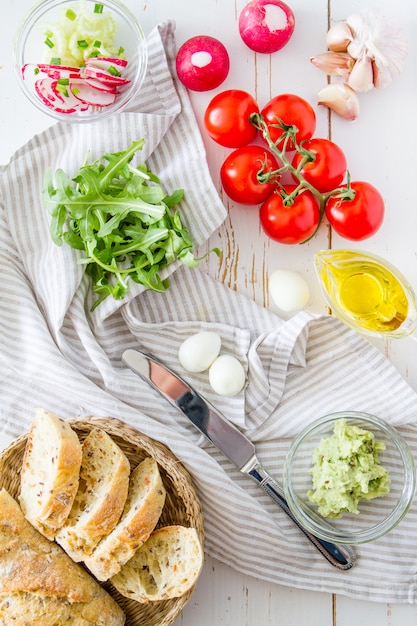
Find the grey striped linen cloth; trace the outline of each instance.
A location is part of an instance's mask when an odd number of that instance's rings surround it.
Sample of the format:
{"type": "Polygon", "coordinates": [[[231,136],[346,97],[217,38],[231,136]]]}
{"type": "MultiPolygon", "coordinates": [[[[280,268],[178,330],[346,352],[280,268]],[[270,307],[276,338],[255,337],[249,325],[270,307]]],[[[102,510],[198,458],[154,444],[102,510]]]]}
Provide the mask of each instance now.
{"type": "Polygon", "coordinates": [[[177,356],[179,345],[188,335],[206,328],[220,333],[224,351],[236,355],[247,369],[248,383],[244,393],[232,399],[213,396],[204,373],[187,378],[255,442],[263,464],[280,481],[284,458],[292,437],[310,421],[333,410],[362,410],[375,413],[399,427],[417,453],[416,396],[382,354],[362,338],[331,317],[315,317],[303,311],[285,323],[268,310],[208,277],[203,271],[180,266],[171,269],[171,287],[165,294],[156,294],[134,285],[125,301],[106,300],[92,313],[88,312],[94,299],[88,278],[76,262],[77,253],[67,247],[58,248],[50,241],[48,216],[41,202],[42,177],[48,165],[75,174],[88,149],[93,159],[108,151],[122,150],[134,139],[147,138],[143,158],[159,176],[168,190],[185,187],[184,217],[198,245],[204,244],[225,219],[225,210],[210,179],[201,138],[186,92],[174,78],[175,24],[171,20],[160,25],[148,36],[150,62],[147,78],[137,101],[126,112],[105,122],[89,125],[54,125],[16,152],[8,165],[1,167],[1,317],[0,432],[4,441],[26,432],[39,405],[65,418],[93,414],[121,419],[170,447],[193,475],[205,512],[206,552],[242,572],[287,586],[337,593],[378,601],[409,602],[416,601],[417,541],[417,508],[414,504],[402,523],[385,538],[357,548],[358,564],[345,574],[330,566],[249,477],[243,476],[169,405],[121,363],[121,353],[128,348],[139,348],[153,353],[183,375],[177,356]]]}

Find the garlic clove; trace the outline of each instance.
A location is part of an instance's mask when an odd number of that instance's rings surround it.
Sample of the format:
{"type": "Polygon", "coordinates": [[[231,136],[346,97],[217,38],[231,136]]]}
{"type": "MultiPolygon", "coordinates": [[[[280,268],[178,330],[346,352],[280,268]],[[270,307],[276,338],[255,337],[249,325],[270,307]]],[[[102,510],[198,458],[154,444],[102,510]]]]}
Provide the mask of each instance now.
{"type": "Polygon", "coordinates": [[[347,49],[348,52],[354,60],[356,60],[365,54],[366,54],[366,48],[367,47],[362,44],[361,40],[355,39],[349,44],[349,45],[347,49]]]}
{"type": "Polygon", "coordinates": [[[374,61],[372,62],[373,70],[373,80],[375,88],[381,89],[387,87],[392,81],[394,77],[393,73],[389,67],[385,65],[379,65],[374,61]]]}
{"type": "Polygon", "coordinates": [[[338,115],[347,120],[352,121],[358,118],[360,110],[359,101],[357,94],[350,86],[345,83],[337,83],[333,84],[329,84],[318,92],[318,104],[326,106],[338,115]]]}
{"type": "Polygon", "coordinates": [[[355,62],[349,54],[341,52],[335,52],[329,51],[310,58],[311,63],[316,67],[330,75],[334,75],[343,77],[347,81],[355,62]]]}
{"type": "Polygon", "coordinates": [[[326,44],[329,50],[336,52],[346,52],[349,44],[352,40],[353,36],[349,26],[346,21],[340,21],[331,26],[327,33],[326,38],[326,44]]]}
{"type": "Polygon", "coordinates": [[[374,67],[374,82],[376,87],[381,88],[388,86],[393,80],[400,75],[403,69],[404,63],[408,53],[408,46],[402,37],[400,27],[396,28],[392,22],[390,25],[390,36],[385,38],[379,42],[373,53],[374,67]]]}
{"type": "Polygon", "coordinates": [[[363,54],[354,64],[347,83],[355,92],[366,92],[370,90],[374,87],[374,80],[373,65],[371,60],[367,55],[363,54]]]}
{"type": "Polygon", "coordinates": [[[373,60],[372,64],[373,70],[373,80],[375,88],[385,88],[391,83],[392,79],[391,73],[387,69],[386,67],[379,67],[373,60]]]}
{"type": "Polygon", "coordinates": [[[346,22],[352,33],[352,39],[347,48],[347,52],[356,60],[366,52],[366,43],[369,38],[369,30],[365,16],[365,14],[353,14],[347,18],[346,22]]]}

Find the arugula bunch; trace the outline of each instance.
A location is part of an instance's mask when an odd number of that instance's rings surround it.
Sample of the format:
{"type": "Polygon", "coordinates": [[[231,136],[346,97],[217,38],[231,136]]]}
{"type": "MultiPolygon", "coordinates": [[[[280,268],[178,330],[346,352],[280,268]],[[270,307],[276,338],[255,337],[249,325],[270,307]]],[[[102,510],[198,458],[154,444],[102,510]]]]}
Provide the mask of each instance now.
{"type": "Polygon", "coordinates": [[[160,279],[161,270],[177,259],[193,268],[199,264],[192,252],[193,244],[188,230],[182,223],[179,211],[171,211],[183,198],[184,192],[181,188],[170,195],[166,195],[157,176],[143,164],[134,167],[131,162],[136,152],[142,149],[145,140],[133,141],[126,151],[115,153],[107,153],[101,158],[89,164],[84,163],[71,181],[62,169],[56,170],[54,177],[49,167],[45,175],[43,197],[45,205],[51,215],[50,233],[53,240],[59,247],[64,242],[72,247],[85,253],[77,262],[86,266],[86,271],[93,280],[93,290],[100,295],[92,307],[92,311],[109,295],[121,300],[127,292],[129,279],[155,291],[164,292],[169,286],[169,281],[160,279]]]}

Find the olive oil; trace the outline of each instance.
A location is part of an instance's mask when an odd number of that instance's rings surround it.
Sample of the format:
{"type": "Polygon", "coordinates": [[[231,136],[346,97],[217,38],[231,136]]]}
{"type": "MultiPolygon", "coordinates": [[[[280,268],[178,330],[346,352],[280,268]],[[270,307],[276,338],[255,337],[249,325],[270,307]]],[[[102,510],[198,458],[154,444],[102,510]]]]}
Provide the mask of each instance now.
{"type": "Polygon", "coordinates": [[[403,276],[392,265],[380,258],[370,254],[351,250],[326,250],[318,252],[315,256],[315,267],[327,300],[335,314],[348,324],[364,332],[395,336],[405,336],[413,333],[417,326],[417,318],[416,297],[412,289],[403,276]]]}

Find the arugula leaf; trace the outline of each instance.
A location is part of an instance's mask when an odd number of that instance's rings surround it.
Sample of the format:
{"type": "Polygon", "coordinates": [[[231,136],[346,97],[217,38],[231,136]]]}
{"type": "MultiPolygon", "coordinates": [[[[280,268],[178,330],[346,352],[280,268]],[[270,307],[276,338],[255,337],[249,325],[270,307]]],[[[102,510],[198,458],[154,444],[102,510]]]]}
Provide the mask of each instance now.
{"type": "Polygon", "coordinates": [[[193,243],[190,234],[182,222],[180,212],[171,210],[183,199],[184,190],[178,189],[168,196],[163,189],[159,178],[142,163],[135,167],[131,162],[136,153],[143,148],[145,141],[134,141],[126,151],[104,154],[102,158],[90,163],[84,162],[74,179],[70,179],[61,168],[53,173],[49,168],[44,177],[43,197],[44,203],[51,216],[50,231],[53,242],[59,246],[64,243],[84,253],[77,262],[85,266],[86,273],[92,278],[94,290],[99,296],[92,306],[92,311],[109,296],[118,299],[123,299],[128,291],[129,279],[156,291],[165,291],[169,286],[169,281],[160,279],[161,270],[176,260],[194,268],[199,264],[192,251],[193,243]]]}

